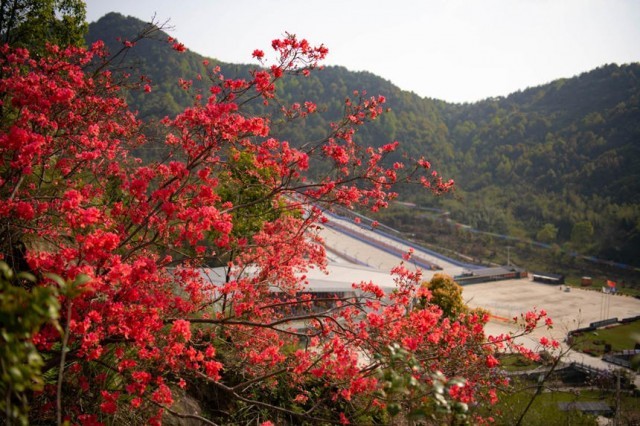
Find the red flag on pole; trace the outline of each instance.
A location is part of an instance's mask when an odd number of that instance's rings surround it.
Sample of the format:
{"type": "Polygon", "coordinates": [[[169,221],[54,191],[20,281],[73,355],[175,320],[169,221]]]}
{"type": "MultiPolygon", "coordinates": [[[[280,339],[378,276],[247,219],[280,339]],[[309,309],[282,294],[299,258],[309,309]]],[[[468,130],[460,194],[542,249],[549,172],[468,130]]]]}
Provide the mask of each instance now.
{"type": "Polygon", "coordinates": [[[607,286],[611,288],[615,288],[616,287],[616,283],[610,280],[607,280],[607,286]]]}

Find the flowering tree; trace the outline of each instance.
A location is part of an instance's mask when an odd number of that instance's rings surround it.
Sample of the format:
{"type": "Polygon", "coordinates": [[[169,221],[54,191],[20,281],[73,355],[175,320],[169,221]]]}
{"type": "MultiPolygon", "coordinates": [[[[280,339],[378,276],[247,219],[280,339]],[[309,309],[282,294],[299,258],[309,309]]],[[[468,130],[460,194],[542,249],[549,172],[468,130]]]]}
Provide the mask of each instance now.
{"type": "MultiPolygon", "coordinates": [[[[89,49],[49,47],[49,54],[34,60],[24,48],[0,48],[2,125],[0,136],[0,247],[4,260],[19,268],[27,268],[37,277],[37,287],[55,287],[61,308],[59,322],[41,328],[31,339],[43,356],[43,370],[57,377],[31,398],[33,420],[95,424],[137,418],[158,424],[165,415],[197,418],[212,425],[218,419],[235,422],[381,422],[399,406],[420,414],[466,415],[465,404],[494,400],[494,387],[503,381],[490,373],[497,364],[492,352],[510,338],[504,336],[487,341],[482,330],[487,315],[461,313],[458,317],[446,318],[437,304],[413,304],[416,297],[430,298],[419,273],[398,266],[394,271],[398,289],[389,295],[372,283],[353,283],[360,296],[319,300],[305,294],[305,270],[325,267],[325,253],[318,232],[323,221],[322,209],[334,206],[382,208],[395,196],[390,187],[399,181],[416,183],[437,194],[449,190],[453,182],[444,182],[423,158],[412,164],[386,164],[384,158],[398,147],[397,141],[376,149],[357,144],[353,137],[358,127],[382,114],[384,98],[359,94],[345,102],[344,117],[333,124],[322,141],[295,145],[269,136],[272,117],[248,115],[243,107],[250,102],[277,103],[275,81],[288,76],[304,78],[327,55],[327,49],[289,35],[271,43],[276,57],[271,65],[260,49],[252,53],[262,64],[248,79],[226,79],[217,68],[210,68],[211,92],[196,95],[194,105],[177,116],[164,119],[166,159],[146,164],[132,156],[132,150],[148,145],[139,121],[129,110],[107,67],[88,67],[106,56],[99,42],[89,49]],[[208,417],[180,409],[187,395],[197,395],[208,417]],[[224,267],[223,279],[213,282],[200,267],[213,264],[224,267]],[[323,176],[311,175],[308,165],[313,158],[331,165],[323,176]],[[390,377],[408,378],[401,388],[390,377]]],[[[281,114],[293,121],[315,113],[315,105],[309,101],[281,107],[281,114]]],[[[526,324],[532,328],[544,315],[533,315],[526,324]]],[[[183,79],[180,83],[187,91],[191,84],[183,79]]],[[[28,290],[34,283],[24,281],[21,285],[28,290]]],[[[185,47],[171,40],[176,51],[185,47]]],[[[124,49],[135,44],[124,40],[124,49]]]]}

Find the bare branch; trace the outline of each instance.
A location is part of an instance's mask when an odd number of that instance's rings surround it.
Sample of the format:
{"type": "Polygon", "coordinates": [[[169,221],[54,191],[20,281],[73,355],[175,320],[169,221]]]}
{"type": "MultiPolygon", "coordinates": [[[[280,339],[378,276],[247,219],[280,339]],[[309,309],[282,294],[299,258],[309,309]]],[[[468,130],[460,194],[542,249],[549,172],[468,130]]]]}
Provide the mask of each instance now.
{"type": "Polygon", "coordinates": [[[283,413],[293,416],[299,419],[323,423],[336,424],[336,425],[341,423],[334,420],[316,417],[308,414],[310,412],[301,413],[259,401],[245,398],[238,394],[234,389],[214,380],[200,372],[196,372],[197,375],[218,388],[230,394],[235,398],[243,402],[283,413]]]}

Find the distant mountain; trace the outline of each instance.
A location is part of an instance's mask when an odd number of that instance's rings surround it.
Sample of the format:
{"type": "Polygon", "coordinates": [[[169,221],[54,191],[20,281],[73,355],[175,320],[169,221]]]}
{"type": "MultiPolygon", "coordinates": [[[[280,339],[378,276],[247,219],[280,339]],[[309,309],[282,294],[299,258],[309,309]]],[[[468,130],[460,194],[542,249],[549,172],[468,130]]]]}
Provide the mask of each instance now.
{"type": "MultiPolygon", "coordinates": [[[[640,128],[640,63],[625,66],[607,65],[574,78],[558,80],[552,83],[513,94],[505,98],[487,100],[470,105],[446,105],[442,109],[448,127],[451,131],[451,139],[458,151],[471,152],[471,156],[490,162],[485,167],[476,165],[471,168],[475,172],[480,167],[487,170],[494,169],[493,177],[501,181],[521,178],[545,192],[561,192],[566,189],[584,196],[603,195],[618,203],[640,203],[640,179],[629,179],[640,170],[640,143],[638,139],[640,128]]],[[[475,180],[468,189],[476,189],[489,183],[475,180]]],[[[462,161],[458,170],[464,177],[469,165],[462,161]]]]}
{"type": "MultiPolygon", "coordinates": [[[[602,256],[639,265],[640,244],[640,63],[621,66],[610,64],[569,79],[563,79],[501,98],[463,105],[441,104],[441,110],[457,155],[452,165],[454,174],[467,194],[467,199],[481,209],[493,204],[501,206],[504,222],[494,225],[494,231],[511,232],[514,225],[532,237],[548,222],[559,228],[558,242],[570,240],[576,223],[589,222],[593,227],[593,247],[574,247],[590,250],[602,256]]],[[[461,219],[473,222],[473,211],[458,212],[461,219]]],[[[470,223],[483,228],[483,223],[470,223]]]]}
{"type": "MultiPolygon", "coordinates": [[[[314,99],[322,112],[299,127],[279,130],[278,135],[294,144],[314,139],[325,134],[329,122],[340,115],[344,99],[356,90],[386,97],[390,112],[362,130],[358,137],[375,146],[399,139],[408,155],[426,155],[443,175],[456,179],[458,190],[455,196],[435,199],[408,191],[403,196],[406,200],[447,209],[456,220],[490,232],[506,233],[532,239],[549,223],[559,231],[552,242],[583,252],[638,265],[640,257],[640,64],[620,65],[610,64],[583,74],[519,92],[470,104],[454,104],[418,96],[401,90],[387,81],[368,72],[352,72],[342,67],[330,66],[305,78],[283,80],[280,92],[286,101],[314,99]],[[578,239],[576,228],[585,229],[585,222],[594,230],[578,239]]],[[[130,93],[130,103],[144,118],[172,115],[191,103],[191,98],[177,84],[179,78],[191,79],[196,88],[207,90],[206,77],[198,81],[197,74],[206,75],[202,56],[189,51],[179,55],[165,43],[144,39],[127,54],[119,66],[151,78],[153,91],[149,94],[130,93]]],[[[115,52],[120,45],[116,38],[131,39],[145,24],[137,19],[112,13],[90,25],[88,42],[101,39],[115,52]]],[[[250,66],[225,63],[209,58],[211,65],[220,65],[226,75],[247,75],[250,66]]]]}
{"type": "MultiPolygon", "coordinates": [[[[294,143],[308,140],[325,134],[331,120],[337,119],[343,111],[344,99],[353,95],[354,90],[365,91],[371,95],[384,95],[392,111],[362,131],[360,137],[377,145],[385,144],[394,139],[407,141],[406,147],[412,155],[438,153],[443,160],[452,158],[453,152],[448,140],[446,126],[435,101],[423,99],[416,95],[399,89],[388,81],[367,72],[351,72],[343,67],[329,66],[307,78],[293,78],[282,81],[279,94],[285,101],[302,100],[314,100],[323,114],[312,118],[304,126],[279,135],[294,143]]],[[[130,103],[132,108],[138,110],[141,117],[161,117],[175,114],[193,102],[177,83],[180,78],[192,80],[194,88],[206,91],[208,87],[205,68],[202,63],[206,58],[209,62],[209,68],[216,65],[220,66],[225,77],[248,76],[249,69],[256,66],[224,63],[214,58],[207,58],[192,52],[178,53],[171,49],[169,45],[157,40],[166,40],[167,34],[162,32],[155,40],[141,40],[134,49],[129,50],[120,67],[135,75],[142,74],[152,80],[152,93],[130,92],[130,103]],[[203,76],[202,81],[196,78],[198,74],[203,76]]],[[[121,41],[133,39],[146,25],[143,21],[111,12],[96,22],[90,24],[87,42],[103,40],[112,53],[118,51],[122,45],[121,41]]]]}

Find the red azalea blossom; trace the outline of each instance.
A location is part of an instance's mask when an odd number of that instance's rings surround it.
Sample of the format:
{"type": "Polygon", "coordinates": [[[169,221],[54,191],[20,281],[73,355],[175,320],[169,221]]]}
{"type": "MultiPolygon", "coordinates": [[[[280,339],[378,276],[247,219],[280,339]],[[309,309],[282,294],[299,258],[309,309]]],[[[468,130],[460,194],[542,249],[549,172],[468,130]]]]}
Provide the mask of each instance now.
{"type": "Polygon", "coordinates": [[[177,51],[180,52],[185,52],[186,50],[186,48],[184,44],[180,43],[173,43],[172,48],[177,51]]]}
{"type": "MultiPolygon", "coordinates": [[[[378,398],[385,382],[372,374],[385,366],[392,366],[388,349],[397,346],[419,361],[413,380],[429,389],[431,373],[441,371],[448,377],[464,377],[467,383],[444,397],[453,401],[471,403],[495,400],[495,390],[505,383],[490,370],[498,365],[494,352],[503,347],[536,356],[515,344],[512,336],[484,336],[485,316],[471,313],[447,318],[422,284],[422,272],[400,265],[393,269],[393,292],[370,281],[355,284],[347,291],[319,296],[309,289],[309,270],[326,270],[327,257],[320,231],[333,207],[381,209],[397,196],[392,186],[399,181],[439,194],[448,191],[454,183],[442,179],[425,159],[403,162],[391,160],[400,147],[396,141],[376,147],[363,146],[356,135],[359,128],[384,113],[385,98],[356,93],[344,103],[344,114],[327,128],[327,136],[309,145],[272,136],[272,125],[303,119],[318,111],[315,102],[301,100],[288,104],[278,97],[278,78],[298,78],[317,69],[329,50],[289,34],[271,43],[277,60],[241,78],[224,78],[217,67],[208,71],[213,87],[198,94],[192,106],[157,123],[150,141],[146,126],[129,109],[114,71],[88,72],[93,60],[104,57],[98,42],[89,50],[52,48],[50,54],[33,59],[25,49],[0,48],[2,106],[7,112],[0,126],[0,241],[25,241],[23,249],[4,245],[1,257],[8,258],[21,251],[28,267],[37,277],[49,277],[24,288],[55,288],[60,306],[59,329],[50,323],[40,328],[30,341],[54,360],[66,355],[61,410],[71,423],[97,424],[115,413],[133,409],[142,422],[159,425],[182,389],[206,386],[245,406],[280,415],[280,411],[252,403],[258,394],[280,389],[294,397],[291,416],[305,414],[321,423],[355,422],[358,414],[351,401],[366,401],[373,410],[385,410],[386,402],[378,398]],[[246,106],[256,97],[265,102],[276,100],[283,116],[259,116],[246,106]],[[134,155],[163,144],[163,161],[143,160],[134,155]],[[328,170],[320,179],[309,170],[317,162],[328,170]]],[[[54,385],[35,397],[33,411],[43,423],[52,422],[58,395],[54,385]]],[[[552,324],[544,311],[533,311],[516,318],[525,335],[541,323],[552,324]]],[[[192,80],[180,79],[179,86],[186,91],[195,91],[192,80]]],[[[149,92],[151,87],[144,78],[131,86],[149,92]]],[[[174,49],[182,53],[187,48],[169,37],[174,49]]],[[[253,57],[262,60],[265,53],[255,49],[253,57]]],[[[427,394],[411,396],[415,402],[427,398],[427,394]]],[[[558,342],[540,341],[555,348],[558,342]]]]}

